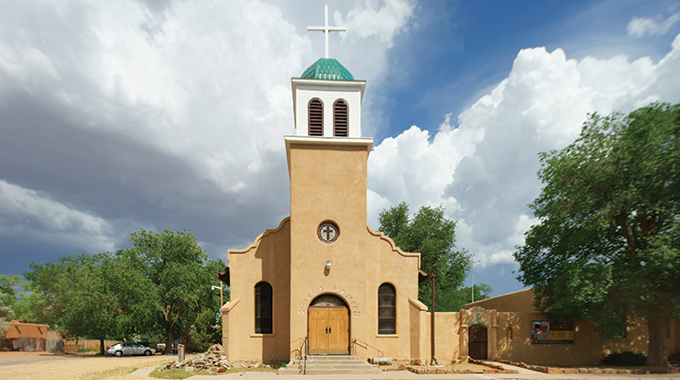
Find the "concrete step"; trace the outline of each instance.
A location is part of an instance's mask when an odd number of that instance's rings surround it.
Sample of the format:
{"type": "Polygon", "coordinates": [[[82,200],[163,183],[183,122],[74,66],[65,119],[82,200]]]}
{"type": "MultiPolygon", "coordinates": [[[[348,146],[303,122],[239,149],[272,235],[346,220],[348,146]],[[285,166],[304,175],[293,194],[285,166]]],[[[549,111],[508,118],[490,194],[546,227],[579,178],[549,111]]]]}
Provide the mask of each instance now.
{"type": "Polygon", "coordinates": [[[381,372],[381,370],[364,361],[353,356],[345,355],[309,355],[306,360],[297,360],[288,364],[286,368],[280,368],[278,372],[281,376],[289,374],[294,375],[300,374],[303,368],[306,366],[306,374],[311,375],[353,374],[376,374],[381,372]]]}

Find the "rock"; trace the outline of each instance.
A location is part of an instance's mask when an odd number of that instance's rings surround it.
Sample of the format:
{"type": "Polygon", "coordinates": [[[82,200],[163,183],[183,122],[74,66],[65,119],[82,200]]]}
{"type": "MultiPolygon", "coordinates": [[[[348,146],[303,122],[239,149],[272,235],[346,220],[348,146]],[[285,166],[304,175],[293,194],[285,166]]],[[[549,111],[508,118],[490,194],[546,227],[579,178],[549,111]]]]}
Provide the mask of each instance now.
{"type": "Polygon", "coordinates": [[[372,358],[372,364],[381,365],[391,365],[392,363],[392,358],[390,357],[381,357],[377,358],[372,358]]]}
{"type": "MultiPolygon", "coordinates": [[[[180,363],[178,362],[170,362],[164,363],[161,367],[162,370],[173,369],[183,369],[187,371],[202,370],[214,372],[225,372],[232,367],[227,359],[222,350],[222,345],[216,344],[212,346],[204,353],[197,354],[193,359],[187,359],[180,363]]],[[[234,363],[242,368],[245,367],[242,363],[234,363]]]]}
{"type": "Polygon", "coordinates": [[[220,344],[215,344],[208,348],[209,353],[211,351],[217,351],[221,353],[224,351],[222,345],[220,344]]]}

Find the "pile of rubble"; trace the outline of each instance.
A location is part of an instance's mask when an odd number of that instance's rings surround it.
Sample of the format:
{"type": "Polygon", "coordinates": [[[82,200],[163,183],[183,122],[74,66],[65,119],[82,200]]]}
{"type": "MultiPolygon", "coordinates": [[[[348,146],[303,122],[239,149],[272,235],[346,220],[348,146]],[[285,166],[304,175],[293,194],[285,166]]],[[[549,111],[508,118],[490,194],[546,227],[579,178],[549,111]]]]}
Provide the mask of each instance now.
{"type": "Polygon", "coordinates": [[[186,359],[182,362],[175,361],[166,363],[160,367],[161,370],[176,369],[180,369],[188,371],[207,371],[219,373],[225,372],[231,368],[265,368],[270,366],[259,363],[243,363],[242,361],[234,362],[229,362],[223,352],[223,348],[220,344],[215,344],[208,349],[205,353],[197,354],[195,357],[186,359]]]}

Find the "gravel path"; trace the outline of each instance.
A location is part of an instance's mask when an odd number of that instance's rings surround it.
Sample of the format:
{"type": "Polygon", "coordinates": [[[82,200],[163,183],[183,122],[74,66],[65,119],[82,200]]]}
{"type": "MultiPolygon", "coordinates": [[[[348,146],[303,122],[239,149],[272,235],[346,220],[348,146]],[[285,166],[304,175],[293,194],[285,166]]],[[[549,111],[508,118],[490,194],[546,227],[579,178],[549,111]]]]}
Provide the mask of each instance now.
{"type": "MultiPolygon", "coordinates": [[[[123,380],[140,380],[140,378],[129,374],[138,368],[156,367],[167,361],[176,360],[176,356],[162,356],[158,355],[147,357],[143,356],[135,357],[124,357],[120,358],[114,357],[86,356],[55,356],[51,358],[43,356],[37,357],[28,364],[24,357],[24,364],[6,365],[0,365],[0,380],[32,380],[37,379],[68,380],[98,380],[102,379],[123,380]]],[[[5,357],[0,351],[0,363],[9,364],[18,359],[5,357]]]]}

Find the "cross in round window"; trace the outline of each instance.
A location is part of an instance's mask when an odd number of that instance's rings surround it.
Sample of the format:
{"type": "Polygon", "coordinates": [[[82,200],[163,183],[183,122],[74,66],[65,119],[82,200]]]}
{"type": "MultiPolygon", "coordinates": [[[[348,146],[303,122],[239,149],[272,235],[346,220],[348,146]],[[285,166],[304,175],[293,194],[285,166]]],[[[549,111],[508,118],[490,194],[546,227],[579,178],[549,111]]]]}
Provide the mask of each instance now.
{"type": "Polygon", "coordinates": [[[319,226],[317,234],[320,240],[326,243],[332,243],[337,240],[339,235],[339,231],[338,227],[334,224],[330,222],[324,222],[319,226]]]}

